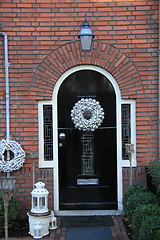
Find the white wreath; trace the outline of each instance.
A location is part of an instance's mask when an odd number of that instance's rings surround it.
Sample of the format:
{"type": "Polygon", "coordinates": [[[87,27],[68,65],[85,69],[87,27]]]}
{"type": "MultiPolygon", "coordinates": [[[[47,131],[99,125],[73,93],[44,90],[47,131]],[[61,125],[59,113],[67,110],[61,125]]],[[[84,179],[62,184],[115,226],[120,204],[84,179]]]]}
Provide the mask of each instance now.
{"type": "Polygon", "coordinates": [[[76,103],[71,111],[71,118],[77,129],[85,131],[94,131],[100,127],[102,122],[103,122],[104,117],[104,113],[103,109],[100,105],[99,102],[94,99],[88,98],[85,99],[83,98],[76,103]]]}
{"type": "Polygon", "coordinates": [[[24,151],[18,143],[14,141],[8,140],[4,140],[0,141],[0,171],[7,172],[11,172],[20,169],[25,161],[25,153],[24,151]],[[5,150],[6,151],[10,151],[14,153],[14,155],[13,159],[9,160],[5,160],[4,157],[5,150]]]}

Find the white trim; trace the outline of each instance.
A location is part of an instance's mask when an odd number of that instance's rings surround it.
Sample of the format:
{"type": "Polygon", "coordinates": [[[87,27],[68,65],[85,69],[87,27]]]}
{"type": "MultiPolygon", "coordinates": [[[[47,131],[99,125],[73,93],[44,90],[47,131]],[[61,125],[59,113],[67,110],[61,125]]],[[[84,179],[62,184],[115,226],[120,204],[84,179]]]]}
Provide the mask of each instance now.
{"type": "Polygon", "coordinates": [[[121,116],[121,95],[119,87],[116,81],[112,76],[112,75],[105,70],[99,67],[88,65],[81,65],[83,66],[78,66],[71,69],[67,71],[63,74],[62,75],[57,82],[54,88],[53,95],[53,127],[53,139],[54,145],[53,143],[54,165],[54,209],[56,214],[59,215],[63,214],[67,215],[73,213],[77,215],[79,213],[88,215],[88,211],[60,211],[59,208],[59,183],[58,178],[59,180],[58,165],[58,141],[57,143],[58,135],[57,114],[57,97],[59,89],[64,80],[71,74],[77,71],[84,70],[93,70],[98,72],[107,77],[112,84],[114,88],[116,96],[116,110],[117,120],[116,118],[117,124],[117,183],[118,211],[92,211],[93,214],[97,213],[102,214],[102,213],[109,214],[109,212],[115,213],[117,212],[121,213],[123,209],[122,204],[122,157],[121,159],[122,154],[121,133],[121,117],[119,120],[118,116],[121,116]]]}
{"type": "Polygon", "coordinates": [[[55,213],[55,215],[62,216],[93,216],[98,215],[96,216],[103,215],[101,216],[106,215],[122,215],[123,213],[123,211],[121,210],[75,210],[73,211],[54,211],[55,213]]]}
{"type": "Polygon", "coordinates": [[[43,128],[44,130],[43,123],[43,106],[46,105],[53,105],[53,101],[39,101],[38,104],[38,121],[39,125],[38,123],[39,129],[39,168],[52,168],[54,167],[54,163],[53,159],[52,161],[45,161],[44,158],[44,133],[43,128]]]}
{"type": "MultiPolygon", "coordinates": [[[[123,100],[122,99],[121,104],[130,104],[131,108],[131,143],[134,144],[134,152],[132,156],[132,167],[137,167],[136,154],[136,101],[134,100],[123,100]]],[[[130,161],[128,160],[122,160],[122,167],[130,167],[130,161]]]]}
{"type": "Polygon", "coordinates": [[[123,186],[122,181],[122,167],[130,167],[130,163],[129,160],[122,160],[122,135],[121,112],[121,104],[131,104],[131,143],[134,143],[135,147],[135,151],[133,155],[133,167],[137,167],[136,156],[136,120],[135,116],[136,112],[136,105],[135,100],[122,100],[120,90],[118,85],[116,81],[112,76],[112,75],[103,69],[99,67],[88,65],[84,65],[82,66],[78,66],[71,69],[67,71],[60,77],[55,86],[53,92],[53,97],[51,101],[39,101],[38,104],[39,133],[39,168],[53,168],[54,174],[54,210],[57,215],[95,215],[114,214],[114,215],[122,213],[123,208],[122,205],[122,190],[123,186]],[[89,211],[77,211],[79,210],[71,211],[59,211],[59,186],[58,155],[58,130],[57,107],[57,98],[59,89],[61,85],[69,75],[75,72],[81,70],[93,70],[98,72],[107,77],[113,86],[115,91],[116,97],[116,113],[117,119],[116,117],[117,131],[117,185],[118,207],[118,211],[113,210],[105,210],[101,211],[97,210],[89,211]],[[53,113],[53,161],[44,161],[44,143],[43,138],[44,140],[43,131],[43,105],[47,105],[52,103],[53,109],[52,107],[53,113]]]}

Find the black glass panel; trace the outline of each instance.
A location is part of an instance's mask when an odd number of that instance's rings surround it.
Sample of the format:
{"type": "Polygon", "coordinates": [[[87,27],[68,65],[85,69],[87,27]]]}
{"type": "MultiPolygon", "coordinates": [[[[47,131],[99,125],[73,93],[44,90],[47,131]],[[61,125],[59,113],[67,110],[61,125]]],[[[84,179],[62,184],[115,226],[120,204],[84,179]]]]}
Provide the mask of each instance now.
{"type": "Polygon", "coordinates": [[[53,129],[52,112],[52,105],[44,105],[43,108],[43,115],[44,131],[44,158],[46,161],[50,161],[53,160],[53,129]]]}
{"type": "Polygon", "coordinates": [[[130,104],[122,104],[122,111],[121,109],[122,115],[122,158],[123,160],[127,160],[129,159],[129,155],[126,153],[125,144],[131,143],[131,117],[130,104]]]}

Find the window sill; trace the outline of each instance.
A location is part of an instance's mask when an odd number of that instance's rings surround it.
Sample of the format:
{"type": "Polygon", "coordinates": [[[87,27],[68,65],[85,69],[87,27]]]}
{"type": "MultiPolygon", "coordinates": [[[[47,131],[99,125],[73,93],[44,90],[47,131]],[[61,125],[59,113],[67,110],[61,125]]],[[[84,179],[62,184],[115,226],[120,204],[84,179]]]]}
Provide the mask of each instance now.
{"type": "Polygon", "coordinates": [[[39,168],[54,168],[54,161],[52,160],[53,161],[49,161],[39,160],[39,168]]]}
{"type": "MultiPolygon", "coordinates": [[[[128,160],[122,160],[122,167],[130,167],[130,161],[128,160]]],[[[136,161],[132,161],[132,167],[137,167],[137,162],[136,161]]]]}

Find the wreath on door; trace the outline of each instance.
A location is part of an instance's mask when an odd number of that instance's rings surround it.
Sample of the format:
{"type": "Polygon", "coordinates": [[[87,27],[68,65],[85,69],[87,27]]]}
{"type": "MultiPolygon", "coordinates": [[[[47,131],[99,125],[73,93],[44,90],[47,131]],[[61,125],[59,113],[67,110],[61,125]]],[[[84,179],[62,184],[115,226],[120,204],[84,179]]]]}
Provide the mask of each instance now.
{"type": "Polygon", "coordinates": [[[102,107],[100,106],[99,102],[94,99],[88,98],[85,99],[83,98],[76,103],[71,111],[71,118],[75,126],[78,130],[87,131],[94,131],[100,127],[103,121],[104,117],[104,111],[102,107]]]}

